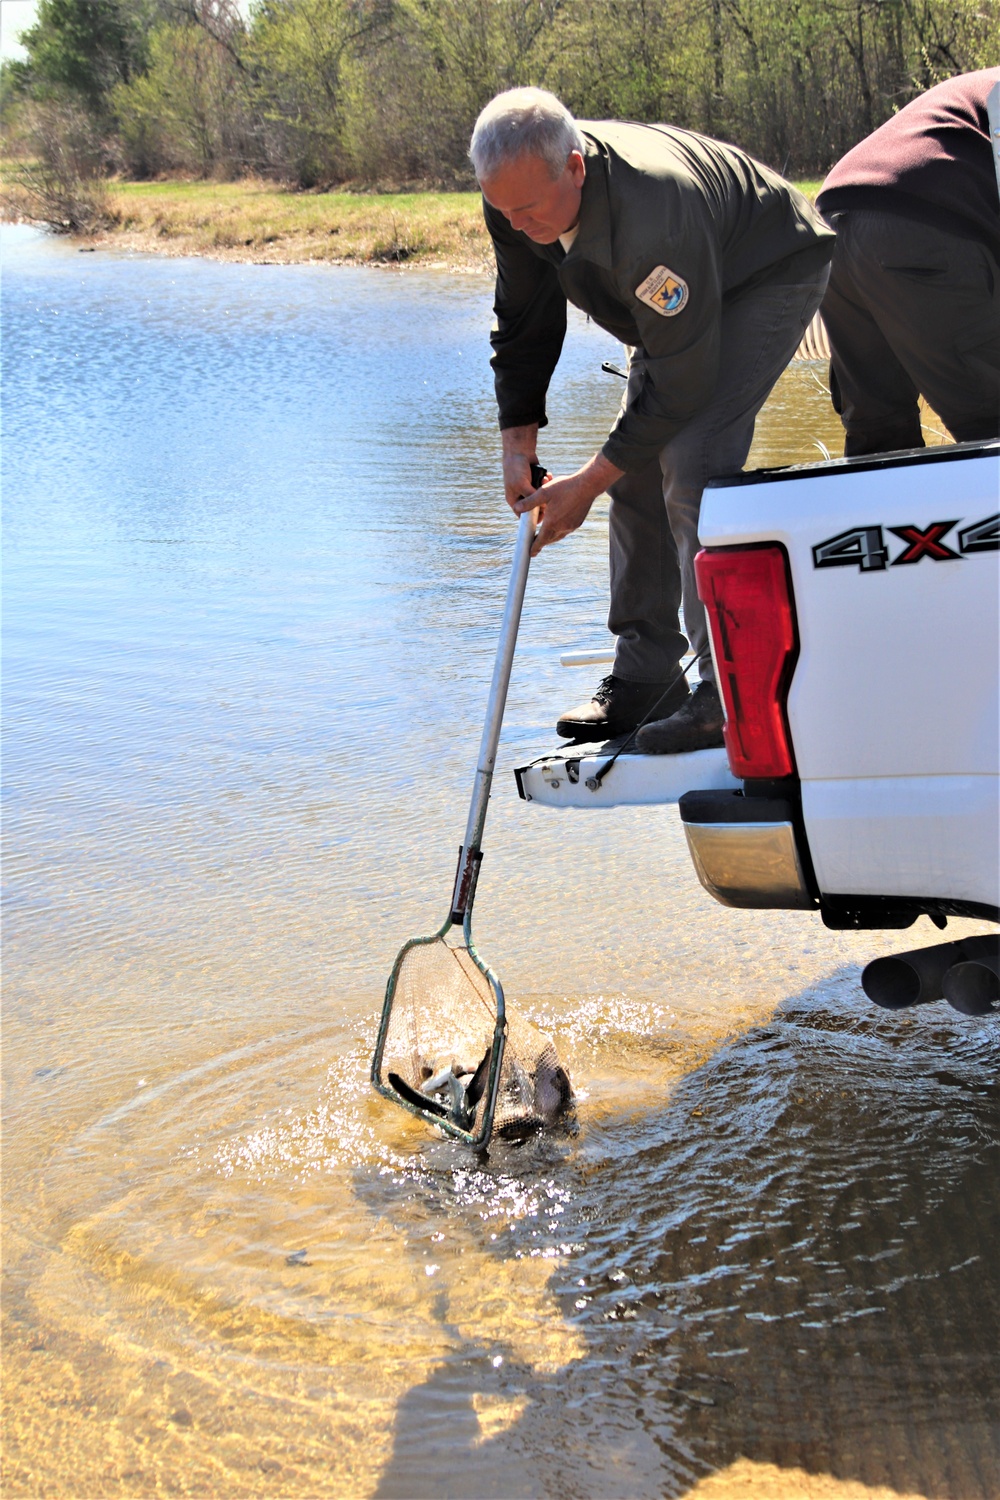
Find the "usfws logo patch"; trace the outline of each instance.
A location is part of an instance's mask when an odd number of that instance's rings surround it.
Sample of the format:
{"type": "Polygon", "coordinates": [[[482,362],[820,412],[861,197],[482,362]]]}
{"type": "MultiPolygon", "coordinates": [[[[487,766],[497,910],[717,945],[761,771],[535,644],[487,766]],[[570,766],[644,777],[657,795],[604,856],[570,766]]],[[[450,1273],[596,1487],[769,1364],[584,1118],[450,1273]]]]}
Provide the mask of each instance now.
{"type": "Polygon", "coordinates": [[[681,278],[664,266],[657,266],[640,284],[635,290],[636,297],[659,313],[664,316],[673,316],[683,310],[687,303],[689,294],[687,283],[681,278]]]}

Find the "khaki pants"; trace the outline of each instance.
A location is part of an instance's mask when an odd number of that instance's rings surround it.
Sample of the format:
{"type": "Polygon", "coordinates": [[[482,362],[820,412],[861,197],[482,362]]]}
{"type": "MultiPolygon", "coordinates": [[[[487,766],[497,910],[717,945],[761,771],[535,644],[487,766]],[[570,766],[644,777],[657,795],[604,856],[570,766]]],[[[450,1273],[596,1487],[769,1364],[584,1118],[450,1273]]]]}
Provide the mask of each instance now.
{"type": "MultiPolygon", "coordinates": [[[[607,626],[619,637],[613,674],[628,681],[667,682],[674,674],[690,640],[703,680],[714,677],[704,609],[697,596],[693,564],[699,545],[697,527],[702,492],[708,480],[741,470],[752,442],[756,415],[792,357],[823,295],[829,270],[825,266],[800,284],[760,287],[723,305],[719,374],[712,400],[673,438],[643,471],[626,475],[611,487],[610,532],[611,607],[607,626]],[[682,603],[687,640],[679,627],[679,610],[682,603]]],[[[625,404],[636,395],[644,350],[632,350],[625,404]]]]}
{"type": "Polygon", "coordinates": [[[846,430],[845,453],[850,456],[923,446],[917,396],[922,394],[958,441],[1000,436],[1000,266],[984,244],[895,213],[852,210],[832,216],[837,238],[830,280],[822,310],[831,345],[831,393],[846,430]]]}

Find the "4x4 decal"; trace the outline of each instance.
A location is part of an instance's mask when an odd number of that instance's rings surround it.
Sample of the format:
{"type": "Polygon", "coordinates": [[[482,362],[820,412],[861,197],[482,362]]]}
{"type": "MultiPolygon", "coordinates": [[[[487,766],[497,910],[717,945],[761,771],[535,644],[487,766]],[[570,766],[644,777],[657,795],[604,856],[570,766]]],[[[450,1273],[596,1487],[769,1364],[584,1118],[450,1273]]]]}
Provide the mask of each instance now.
{"type": "Polygon", "coordinates": [[[946,544],[943,538],[959,524],[958,520],[936,521],[925,527],[910,525],[886,528],[906,544],[902,551],[890,561],[882,526],[852,528],[814,546],[812,551],[815,568],[856,566],[863,572],[881,571],[890,566],[913,564],[925,557],[935,561],[956,560],[971,554],[1000,549],[1000,512],[958,531],[958,551],[946,544]]]}

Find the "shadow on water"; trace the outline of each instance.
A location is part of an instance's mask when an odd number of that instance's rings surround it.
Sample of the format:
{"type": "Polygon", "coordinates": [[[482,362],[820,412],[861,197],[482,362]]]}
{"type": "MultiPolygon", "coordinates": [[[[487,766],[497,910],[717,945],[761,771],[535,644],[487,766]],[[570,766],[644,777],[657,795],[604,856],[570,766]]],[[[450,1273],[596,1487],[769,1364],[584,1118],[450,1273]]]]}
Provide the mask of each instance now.
{"type": "Polygon", "coordinates": [[[376,1491],[379,1496],[682,1495],[700,1477],[744,1459],[945,1500],[995,1495],[1000,1463],[999,1301],[992,1271],[1000,1227],[996,1190],[1000,1141],[995,1043],[987,1028],[964,1030],[946,1021],[887,1022],[837,1008],[844,976],[834,976],[817,991],[788,1001],[771,1020],[730,1043],[679,1084],[662,1111],[629,1122],[627,1155],[612,1127],[586,1150],[549,1141],[510,1169],[529,1177],[555,1170],[570,1190],[575,1220],[561,1229],[575,1243],[549,1286],[582,1341],[583,1355],[551,1376],[466,1339],[397,1407],[393,1454],[376,1491]]]}

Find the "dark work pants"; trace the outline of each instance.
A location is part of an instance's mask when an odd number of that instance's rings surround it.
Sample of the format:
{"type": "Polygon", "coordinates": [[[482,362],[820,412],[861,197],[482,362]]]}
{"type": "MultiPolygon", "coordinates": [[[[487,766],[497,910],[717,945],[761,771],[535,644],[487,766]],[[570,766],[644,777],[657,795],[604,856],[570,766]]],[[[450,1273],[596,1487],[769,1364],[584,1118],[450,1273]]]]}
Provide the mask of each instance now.
{"type": "Polygon", "coordinates": [[[832,216],[837,238],[829,286],[821,308],[831,345],[831,393],[846,430],[845,455],[856,455],[923,446],[917,398],[921,393],[959,442],[1000,436],[1000,267],[984,243],[893,213],[853,210],[832,216]]]}
{"type": "MultiPolygon", "coordinates": [[[[678,625],[682,598],[685,628],[703,680],[714,678],[704,607],[698,598],[692,563],[699,547],[698,520],[702,492],[708,479],[740,471],[752,443],[756,415],[795,352],[823,294],[829,270],[825,265],[800,284],[759,287],[723,305],[719,373],[713,397],[641,472],[627,474],[610,488],[610,559],[611,605],[607,626],[618,638],[613,674],[630,682],[669,682],[688,644],[678,625]]],[[[624,405],[634,398],[639,387],[644,350],[632,350],[624,405]]]]}

